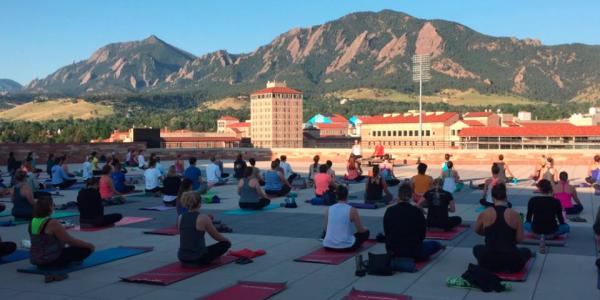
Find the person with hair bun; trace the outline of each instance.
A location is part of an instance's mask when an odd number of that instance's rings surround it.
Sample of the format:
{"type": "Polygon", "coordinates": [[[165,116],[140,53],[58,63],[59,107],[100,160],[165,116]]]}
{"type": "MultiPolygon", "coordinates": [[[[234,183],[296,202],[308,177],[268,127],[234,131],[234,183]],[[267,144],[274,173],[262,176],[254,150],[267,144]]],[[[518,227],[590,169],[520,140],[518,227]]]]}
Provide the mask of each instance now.
{"type": "Polygon", "coordinates": [[[508,207],[506,187],[505,183],[499,183],[492,187],[491,194],[494,202],[493,206],[489,207],[481,213],[478,217],[474,228],[476,233],[485,237],[485,245],[476,245],[473,249],[473,255],[477,259],[479,266],[492,272],[504,272],[513,273],[521,271],[529,259],[532,255],[531,251],[527,248],[518,248],[516,245],[524,240],[524,236],[523,225],[519,213],[508,207]]]}
{"type": "MultiPolygon", "coordinates": [[[[28,231],[31,240],[30,259],[31,263],[37,266],[41,269],[52,269],[65,267],[72,263],[81,262],[91,254],[96,248],[93,244],[72,237],[66,230],[61,223],[56,220],[50,218],[54,210],[54,204],[50,196],[41,196],[34,205],[34,216],[29,226],[28,231]]],[[[59,281],[67,278],[67,274],[59,274],[54,273],[45,275],[45,282],[59,281]]]]}
{"type": "Polygon", "coordinates": [[[178,252],[178,258],[183,264],[198,265],[205,265],[225,254],[231,246],[231,242],[217,231],[210,216],[199,212],[201,205],[201,198],[198,192],[189,191],[182,194],[181,199],[181,205],[188,210],[179,216],[177,224],[180,234],[180,244],[178,252]],[[206,247],[205,233],[208,233],[217,243],[206,247]]]}

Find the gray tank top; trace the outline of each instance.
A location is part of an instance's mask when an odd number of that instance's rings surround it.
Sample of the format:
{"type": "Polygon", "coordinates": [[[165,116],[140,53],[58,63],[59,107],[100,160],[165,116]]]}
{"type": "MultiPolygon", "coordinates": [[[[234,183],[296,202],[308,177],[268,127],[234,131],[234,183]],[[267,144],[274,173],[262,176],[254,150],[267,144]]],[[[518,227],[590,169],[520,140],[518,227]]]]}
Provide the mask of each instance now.
{"type": "Polygon", "coordinates": [[[249,186],[249,179],[244,177],[243,181],[243,185],[240,191],[240,198],[239,202],[242,203],[258,203],[260,199],[260,197],[256,189],[249,186]]]}
{"type": "Polygon", "coordinates": [[[180,228],[180,246],[178,252],[178,257],[181,262],[192,262],[199,259],[207,252],[205,242],[205,231],[200,231],[196,229],[196,222],[200,212],[186,212],[181,215],[180,228]]]}

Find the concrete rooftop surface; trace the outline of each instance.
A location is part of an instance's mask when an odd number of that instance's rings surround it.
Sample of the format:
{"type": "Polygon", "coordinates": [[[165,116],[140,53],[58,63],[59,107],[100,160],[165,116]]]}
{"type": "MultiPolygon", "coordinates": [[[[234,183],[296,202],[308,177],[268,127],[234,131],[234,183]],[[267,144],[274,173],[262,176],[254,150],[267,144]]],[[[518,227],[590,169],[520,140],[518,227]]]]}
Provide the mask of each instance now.
{"type": "MultiPolygon", "coordinates": [[[[513,282],[511,291],[500,293],[484,293],[480,291],[446,287],[446,277],[459,276],[466,270],[469,263],[476,263],[472,253],[472,246],[483,243],[483,238],[475,234],[472,228],[452,241],[442,241],[448,248],[424,269],[416,273],[397,273],[388,277],[375,276],[355,277],[354,259],[349,259],[340,265],[332,265],[296,262],[295,259],[320,247],[319,236],[323,228],[324,206],[313,206],[303,201],[314,197],[313,189],[298,190],[297,209],[279,208],[244,216],[228,215],[224,211],[239,208],[235,185],[231,179],[231,183],[213,189],[223,201],[218,204],[203,204],[201,211],[212,214],[233,229],[233,233],[224,234],[232,240],[232,250],[249,249],[264,249],[267,253],[248,265],[229,264],[167,286],[161,286],[121,282],[121,278],[176,262],[180,236],[145,235],[142,231],[175,225],[176,210],[160,212],[139,210],[143,207],[160,205],[163,198],[127,196],[135,202],[105,208],[106,213],[118,212],[125,216],[152,217],[150,221],[93,232],[69,232],[74,236],[93,243],[97,250],[123,245],[130,246],[154,246],[154,251],[71,273],[68,280],[45,284],[41,275],[18,273],[16,269],[30,266],[28,259],[0,265],[0,299],[175,299],[196,299],[227,287],[241,280],[265,282],[287,282],[287,289],[269,299],[341,299],[353,289],[402,294],[418,299],[540,299],[600,299],[598,285],[598,272],[595,262],[599,250],[591,228],[600,201],[591,188],[577,188],[585,209],[581,215],[587,222],[579,223],[570,222],[571,231],[565,247],[549,247],[547,255],[538,254],[530,274],[525,282],[513,282]]],[[[482,191],[466,187],[455,195],[457,210],[455,214],[461,216],[466,224],[471,224],[476,220],[482,191]]],[[[515,186],[509,186],[509,199],[516,210],[525,213],[528,199],[534,195],[531,181],[524,181],[515,186]]],[[[371,230],[371,238],[383,231],[382,220],[385,208],[371,210],[358,210],[363,222],[371,230]]],[[[488,165],[456,165],[462,179],[475,179],[475,183],[480,183],[490,174],[488,165]]],[[[0,227],[1,240],[19,242],[23,239],[28,239],[27,224],[10,227],[0,227]]],[[[558,170],[568,171],[573,183],[582,183],[588,166],[557,165],[558,170]]],[[[396,175],[401,179],[410,177],[416,173],[416,165],[395,167],[396,175]]],[[[518,178],[526,178],[533,172],[533,166],[514,165],[510,167],[518,178]]],[[[77,191],[62,191],[63,197],[54,197],[56,205],[75,200],[77,191]]],[[[294,170],[306,178],[308,164],[293,163],[294,170]]],[[[364,189],[364,184],[350,184],[350,194],[360,195],[364,189]]],[[[384,244],[378,244],[364,252],[384,253],[384,244]]],[[[439,176],[440,166],[429,166],[428,174],[439,176]]],[[[344,175],[343,165],[337,165],[337,175],[344,175]]],[[[8,212],[12,205],[7,198],[3,198],[8,212]]],[[[201,161],[199,166],[204,176],[205,161],[201,161]]],[[[232,161],[226,161],[225,166],[231,172],[232,161]]],[[[267,169],[267,162],[257,164],[263,170],[267,169]]],[[[284,198],[276,198],[271,202],[279,204],[284,198]]],[[[173,162],[162,162],[162,166],[168,167],[173,162]]],[[[79,170],[80,166],[72,165],[70,170],[79,170]]],[[[131,170],[131,174],[141,174],[140,170],[131,170]]],[[[139,181],[138,189],[143,189],[143,181],[139,181]]],[[[78,217],[71,217],[70,221],[77,223],[78,217]]],[[[390,190],[397,195],[397,186],[390,190]]],[[[533,251],[538,252],[538,247],[530,246],[533,251]]],[[[212,243],[207,234],[207,244],[212,243]]],[[[360,201],[358,197],[349,201],[360,201]]]]}

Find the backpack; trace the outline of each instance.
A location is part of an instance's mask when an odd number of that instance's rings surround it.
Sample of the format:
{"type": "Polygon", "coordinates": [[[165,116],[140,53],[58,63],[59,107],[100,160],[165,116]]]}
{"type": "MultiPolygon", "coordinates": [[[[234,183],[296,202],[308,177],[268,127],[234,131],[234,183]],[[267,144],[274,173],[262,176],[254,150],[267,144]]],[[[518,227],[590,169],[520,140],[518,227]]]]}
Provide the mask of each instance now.
{"type": "Polygon", "coordinates": [[[505,291],[505,287],[501,284],[501,280],[496,274],[492,273],[485,269],[477,265],[469,264],[467,271],[463,273],[461,277],[469,282],[474,285],[478,287],[484,292],[492,292],[490,291],[500,292],[505,291]]]}
{"type": "Polygon", "coordinates": [[[368,254],[369,259],[367,266],[367,273],[370,275],[386,276],[390,276],[394,273],[390,265],[391,263],[391,257],[388,253],[380,254],[374,254],[370,252],[368,254]]]}

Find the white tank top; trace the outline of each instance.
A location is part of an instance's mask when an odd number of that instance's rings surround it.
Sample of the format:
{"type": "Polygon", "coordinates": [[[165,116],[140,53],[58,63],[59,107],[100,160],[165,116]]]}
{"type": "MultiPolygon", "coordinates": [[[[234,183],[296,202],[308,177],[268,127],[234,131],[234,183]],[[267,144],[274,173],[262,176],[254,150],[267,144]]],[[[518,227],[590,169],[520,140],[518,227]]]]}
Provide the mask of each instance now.
{"type": "Polygon", "coordinates": [[[337,249],[349,248],[353,245],[355,241],[353,225],[350,219],[350,214],[351,206],[345,203],[338,203],[333,205],[329,208],[326,235],[323,241],[323,246],[325,247],[337,249]]]}
{"type": "Polygon", "coordinates": [[[450,170],[448,171],[444,171],[443,176],[443,190],[444,190],[450,193],[454,193],[454,192],[456,188],[456,181],[452,174],[450,170]]]}
{"type": "Polygon", "coordinates": [[[486,202],[493,204],[492,193],[492,189],[497,183],[498,179],[492,177],[490,182],[487,188],[486,195],[486,202]]]}

